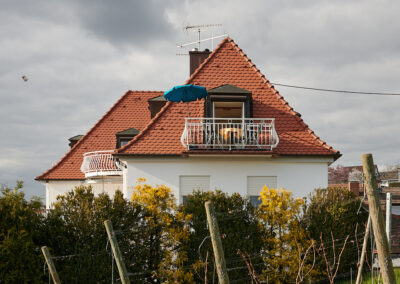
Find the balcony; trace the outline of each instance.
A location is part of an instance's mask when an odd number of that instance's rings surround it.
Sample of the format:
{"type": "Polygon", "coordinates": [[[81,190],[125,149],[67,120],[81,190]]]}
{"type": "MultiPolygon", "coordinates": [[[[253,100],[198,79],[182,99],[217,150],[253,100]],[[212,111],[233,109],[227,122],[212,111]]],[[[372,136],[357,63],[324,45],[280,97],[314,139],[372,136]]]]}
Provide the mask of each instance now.
{"type": "Polygon", "coordinates": [[[186,118],[184,131],[181,137],[181,143],[189,150],[210,150],[214,149],[231,150],[272,150],[279,144],[279,138],[276,132],[273,118],[190,118],[186,118]]]}
{"type": "Polygon", "coordinates": [[[90,177],[105,176],[118,176],[122,175],[122,172],[118,165],[118,161],[112,156],[113,151],[112,150],[108,151],[97,151],[85,153],[81,167],[81,171],[84,173],[86,178],[90,177]]]}

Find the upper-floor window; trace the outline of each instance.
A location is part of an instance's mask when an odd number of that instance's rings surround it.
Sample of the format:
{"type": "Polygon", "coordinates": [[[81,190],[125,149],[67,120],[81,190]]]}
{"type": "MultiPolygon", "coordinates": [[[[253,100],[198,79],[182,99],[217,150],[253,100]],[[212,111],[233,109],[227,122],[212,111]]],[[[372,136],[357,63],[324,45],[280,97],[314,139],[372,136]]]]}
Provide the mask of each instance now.
{"type": "Polygon", "coordinates": [[[224,85],[207,91],[209,95],[208,95],[205,101],[205,112],[203,116],[213,118],[252,118],[252,103],[251,92],[231,85],[224,85]]]}
{"type": "Polygon", "coordinates": [[[245,118],[244,106],[244,102],[232,101],[214,101],[213,104],[213,117],[216,118],[245,118]]]}

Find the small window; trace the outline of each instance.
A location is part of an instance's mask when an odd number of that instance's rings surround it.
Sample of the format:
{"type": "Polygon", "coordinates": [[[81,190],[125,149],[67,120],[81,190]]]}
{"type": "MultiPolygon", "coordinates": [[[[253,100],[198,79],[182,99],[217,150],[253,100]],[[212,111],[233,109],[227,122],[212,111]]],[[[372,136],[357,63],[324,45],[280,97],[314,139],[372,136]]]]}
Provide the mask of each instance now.
{"type": "Polygon", "coordinates": [[[133,138],[133,137],[131,138],[120,138],[119,141],[120,147],[122,147],[129,143],[129,140],[130,142],[133,138]]]}
{"type": "Polygon", "coordinates": [[[183,204],[187,203],[187,196],[193,193],[193,191],[199,190],[200,191],[209,191],[210,189],[210,176],[180,176],[180,196],[181,194],[183,204]]]}
{"type": "Polygon", "coordinates": [[[140,131],[134,128],[130,128],[123,131],[121,131],[116,133],[116,148],[120,148],[124,146],[130,142],[140,131]]]}
{"type": "Polygon", "coordinates": [[[250,202],[254,207],[258,207],[261,203],[260,197],[260,193],[263,187],[266,186],[269,188],[277,188],[277,177],[275,176],[248,176],[247,179],[247,193],[249,197],[250,202]]]}

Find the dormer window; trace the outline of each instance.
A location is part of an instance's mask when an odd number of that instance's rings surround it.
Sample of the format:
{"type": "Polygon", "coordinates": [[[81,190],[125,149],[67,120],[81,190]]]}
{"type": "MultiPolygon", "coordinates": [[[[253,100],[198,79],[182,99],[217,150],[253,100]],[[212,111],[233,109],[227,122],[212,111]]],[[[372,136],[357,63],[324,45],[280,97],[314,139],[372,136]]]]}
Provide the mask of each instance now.
{"type": "Polygon", "coordinates": [[[124,146],[130,142],[140,131],[134,128],[130,128],[123,131],[116,133],[116,139],[117,143],[116,144],[116,148],[120,148],[124,146]]]}
{"type": "Polygon", "coordinates": [[[213,89],[208,90],[208,96],[205,102],[205,117],[216,118],[252,118],[252,105],[251,92],[237,87],[232,85],[224,85],[213,89]]]}

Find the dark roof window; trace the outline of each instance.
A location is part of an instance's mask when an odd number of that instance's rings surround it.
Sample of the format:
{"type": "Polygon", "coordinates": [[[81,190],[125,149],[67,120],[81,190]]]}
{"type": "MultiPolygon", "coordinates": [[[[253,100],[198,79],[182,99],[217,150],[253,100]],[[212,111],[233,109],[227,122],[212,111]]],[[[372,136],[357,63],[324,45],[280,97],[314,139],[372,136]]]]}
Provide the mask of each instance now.
{"type": "Polygon", "coordinates": [[[70,141],[69,145],[71,148],[84,136],[82,135],[76,135],[68,139],[69,143],[70,141]]]}
{"type": "Polygon", "coordinates": [[[151,114],[151,118],[153,118],[161,109],[166,103],[167,102],[163,95],[149,99],[148,102],[149,105],[148,108],[149,109],[151,114]]]}
{"type": "Polygon", "coordinates": [[[129,143],[136,135],[140,133],[140,131],[134,128],[130,128],[123,131],[121,131],[116,133],[116,137],[117,141],[116,148],[119,148],[129,143]]]}

